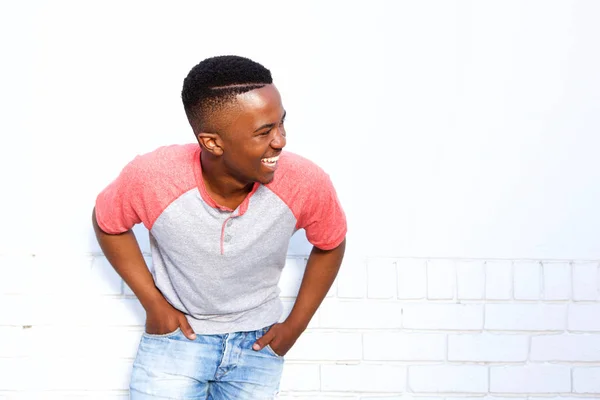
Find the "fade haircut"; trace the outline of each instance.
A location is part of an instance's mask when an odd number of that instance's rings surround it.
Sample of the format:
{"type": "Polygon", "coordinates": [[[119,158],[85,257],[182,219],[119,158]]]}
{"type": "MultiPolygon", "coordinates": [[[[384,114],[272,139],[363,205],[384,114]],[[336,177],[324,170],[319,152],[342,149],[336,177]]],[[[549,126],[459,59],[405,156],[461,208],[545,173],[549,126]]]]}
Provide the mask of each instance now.
{"type": "Polygon", "coordinates": [[[209,126],[211,115],[234,101],[236,95],[260,88],[272,83],[272,77],[270,71],[260,64],[247,58],[231,55],[207,58],[192,68],[183,83],[183,87],[181,96],[186,114],[195,134],[201,132],[209,126]]]}

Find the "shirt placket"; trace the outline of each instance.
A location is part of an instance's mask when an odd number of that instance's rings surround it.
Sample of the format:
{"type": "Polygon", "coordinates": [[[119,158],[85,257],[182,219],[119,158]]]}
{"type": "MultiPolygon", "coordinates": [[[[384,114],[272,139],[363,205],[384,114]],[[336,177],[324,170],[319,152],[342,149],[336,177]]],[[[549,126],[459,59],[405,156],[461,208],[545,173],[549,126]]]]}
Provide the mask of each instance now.
{"type": "Polygon", "coordinates": [[[222,225],[222,229],[221,233],[220,244],[221,254],[223,255],[225,252],[225,245],[230,243],[233,237],[230,231],[229,233],[227,228],[230,228],[233,224],[233,219],[237,216],[232,213],[229,217],[225,219],[222,225]]]}

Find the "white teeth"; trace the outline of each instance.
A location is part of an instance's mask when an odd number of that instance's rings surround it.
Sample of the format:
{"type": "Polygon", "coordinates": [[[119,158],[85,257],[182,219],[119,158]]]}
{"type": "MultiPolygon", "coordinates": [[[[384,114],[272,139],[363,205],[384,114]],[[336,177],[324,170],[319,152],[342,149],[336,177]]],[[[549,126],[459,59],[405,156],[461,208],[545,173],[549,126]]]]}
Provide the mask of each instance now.
{"type": "Polygon", "coordinates": [[[278,161],[279,160],[279,156],[274,157],[270,158],[265,158],[261,160],[262,162],[269,163],[274,163],[278,161]]]}

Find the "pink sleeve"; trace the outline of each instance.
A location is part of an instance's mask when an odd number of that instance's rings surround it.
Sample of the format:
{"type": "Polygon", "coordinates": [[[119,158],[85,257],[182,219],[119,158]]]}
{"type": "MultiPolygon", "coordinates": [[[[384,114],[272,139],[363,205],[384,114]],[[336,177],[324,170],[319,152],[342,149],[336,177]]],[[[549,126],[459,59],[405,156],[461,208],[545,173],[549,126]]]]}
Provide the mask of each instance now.
{"type": "Polygon", "coordinates": [[[310,161],[292,153],[284,152],[280,159],[280,165],[276,173],[276,178],[268,187],[284,201],[297,219],[297,229],[305,229],[307,238],[311,244],[323,250],[330,250],[335,248],[344,240],[347,230],[346,218],[330,178],[320,167],[310,161]]]}
{"type": "Polygon", "coordinates": [[[195,154],[193,146],[171,146],[157,149],[156,151],[137,157],[126,166],[117,178],[97,196],[95,207],[96,217],[99,227],[108,234],[115,234],[122,233],[132,228],[135,224],[143,223],[147,229],[151,229],[156,220],[167,206],[185,192],[196,186],[193,171],[190,166],[195,154]]]}
{"type": "Polygon", "coordinates": [[[306,194],[306,198],[297,223],[298,228],[305,228],[307,239],[316,247],[323,250],[330,250],[335,248],[342,242],[346,235],[347,229],[346,218],[332,183],[328,175],[321,171],[315,178],[312,184],[308,186],[308,190],[306,194]]]}
{"type": "Polygon", "coordinates": [[[125,167],[117,178],[111,183],[97,196],[95,208],[97,221],[100,228],[105,232],[111,234],[123,233],[144,220],[148,221],[148,217],[144,207],[141,194],[142,190],[139,167],[135,164],[140,158],[136,158],[125,167]]]}

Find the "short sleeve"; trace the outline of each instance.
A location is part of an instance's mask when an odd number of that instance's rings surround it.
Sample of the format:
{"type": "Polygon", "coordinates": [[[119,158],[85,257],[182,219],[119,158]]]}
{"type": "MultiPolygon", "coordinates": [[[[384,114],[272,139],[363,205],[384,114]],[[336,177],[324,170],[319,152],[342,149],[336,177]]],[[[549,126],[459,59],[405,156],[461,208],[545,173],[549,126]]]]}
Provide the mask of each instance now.
{"type": "Polygon", "coordinates": [[[103,231],[110,234],[123,233],[139,223],[143,223],[146,228],[150,230],[163,211],[174,201],[184,193],[196,187],[196,181],[194,167],[199,165],[199,155],[200,149],[197,143],[185,145],[173,145],[161,147],[151,152],[137,156],[121,171],[120,175],[97,196],[96,203],[96,217],[98,224],[103,231]]]}
{"type": "Polygon", "coordinates": [[[126,166],[115,180],[111,183],[97,196],[95,205],[96,219],[100,228],[105,232],[109,234],[117,234],[125,232],[132,228],[136,224],[142,222],[143,216],[143,206],[140,181],[140,172],[136,162],[137,158],[126,166]]]}
{"type": "Polygon", "coordinates": [[[305,193],[305,198],[298,222],[298,228],[305,229],[307,238],[311,244],[320,249],[325,250],[330,250],[335,248],[340,245],[346,236],[347,228],[347,224],[345,215],[333,185],[328,175],[320,169],[312,170],[312,174],[310,185],[307,185],[308,193],[305,193]]]}

